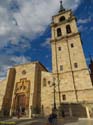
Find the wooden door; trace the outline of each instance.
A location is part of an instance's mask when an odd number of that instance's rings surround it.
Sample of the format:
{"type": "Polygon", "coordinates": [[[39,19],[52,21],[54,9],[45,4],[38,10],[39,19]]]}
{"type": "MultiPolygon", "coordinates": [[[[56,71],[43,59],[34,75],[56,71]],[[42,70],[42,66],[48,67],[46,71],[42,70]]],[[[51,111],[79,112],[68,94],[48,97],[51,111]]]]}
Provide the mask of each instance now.
{"type": "Polygon", "coordinates": [[[18,95],[17,98],[17,110],[19,113],[24,115],[25,114],[26,106],[26,96],[24,95],[18,95]]]}

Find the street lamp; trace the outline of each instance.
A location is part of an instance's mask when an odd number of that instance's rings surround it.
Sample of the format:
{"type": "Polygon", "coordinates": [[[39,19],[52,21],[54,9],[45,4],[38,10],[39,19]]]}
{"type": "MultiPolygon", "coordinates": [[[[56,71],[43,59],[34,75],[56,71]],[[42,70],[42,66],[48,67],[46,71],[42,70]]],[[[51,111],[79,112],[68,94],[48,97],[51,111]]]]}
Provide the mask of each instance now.
{"type": "Polygon", "coordinates": [[[52,83],[53,87],[54,99],[53,111],[55,112],[57,110],[56,105],[56,94],[55,96],[56,92],[56,87],[55,80],[56,80],[54,76],[53,81],[53,85],[52,83]]]}

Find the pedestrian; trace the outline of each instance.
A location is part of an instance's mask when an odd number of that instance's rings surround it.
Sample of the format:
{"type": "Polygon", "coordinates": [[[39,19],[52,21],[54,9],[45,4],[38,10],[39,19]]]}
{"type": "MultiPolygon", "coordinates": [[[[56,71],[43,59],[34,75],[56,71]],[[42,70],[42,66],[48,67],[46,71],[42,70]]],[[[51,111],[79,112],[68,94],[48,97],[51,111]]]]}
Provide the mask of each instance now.
{"type": "Polygon", "coordinates": [[[52,113],[52,123],[53,125],[57,125],[57,114],[56,113],[52,113]]]}
{"type": "Polygon", "coordinates": [[[53,117],[51,113],[48,118],[48,121],[49,125],[52,125],[53,121],[53,117]]]}
{"type": "Polygon", "coordinates": [[[57,125],[57,114],[53,113],[51,114],[50,114],[48,119],[49,123],[49,125],[57,125]]]}

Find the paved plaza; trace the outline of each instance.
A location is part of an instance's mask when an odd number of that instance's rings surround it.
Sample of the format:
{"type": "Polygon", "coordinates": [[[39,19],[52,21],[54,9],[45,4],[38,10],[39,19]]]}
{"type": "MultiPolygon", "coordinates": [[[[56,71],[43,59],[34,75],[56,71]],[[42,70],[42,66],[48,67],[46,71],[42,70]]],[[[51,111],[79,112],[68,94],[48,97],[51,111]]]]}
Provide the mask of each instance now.
{"type": "MultiPolygon", "coordinates": [[[[56,124],[59,125],[93,125],[93,120],[81,120],[79,121],[66,123],[66,121],[64,122],[65,121],[60,121],[56,124]]],[[[43,121],[38,121],[34,122],[28,121],[30,122],[26,122],[18,124],[16,125],[49,125],[49,124],[43,121]]]]}
{"type": "MultiPolygon", "coordinates": [[[[80,121],[76,121],[76,122],[70,122],[70,123],[66,123],[66,120],[65,123],[63,121],[60,121],[60,122],[59,121],[57,125],[93,125],[93,120],[80,120],[80,121]]],[[[45,122],[34,122],[32,123],[30,122],[28,124],[26,123],[26,124],[24,123],[24,125],[50,125],[45,122]]],[[[21,125],[21,124],[18,124],[21,125]]],[[[23,124],[22,125],[23,125],[23,124]]]]}
{"type": "MultiPolygon", "coordinates": [[[[34,120],[30,119],[11,119],[7,120],[3,120],[6,122],[15,122],[15,125],[49,125],[47,119],[32,119],[34,120]]],[[[80,120],[72,119],[74,120],[70,119],[66,120],[67,119],[58,119],[58,121],[56,125],[93,125],[93,119],[90,120],[86,119],[78,119],[80,120]]]]}
{"type": "Polygon", "coordinates": [[[80,120],[80,121],[68,123],[64,124],[65,125],[93,125],[93,120],[80,120]]]}

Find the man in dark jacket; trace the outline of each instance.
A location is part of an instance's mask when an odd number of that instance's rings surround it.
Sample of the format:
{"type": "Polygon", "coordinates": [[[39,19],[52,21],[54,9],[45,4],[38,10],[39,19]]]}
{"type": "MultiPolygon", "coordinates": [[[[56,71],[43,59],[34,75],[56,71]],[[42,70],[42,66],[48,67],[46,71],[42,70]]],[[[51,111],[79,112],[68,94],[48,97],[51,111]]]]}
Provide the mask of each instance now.
{"type": "Polygon", "coordinates": [[[57,114],[53,113],[51,115],[50,113],[48,120],[51,125],[58,125],[56,124],[57,122],[57,114]]]}

